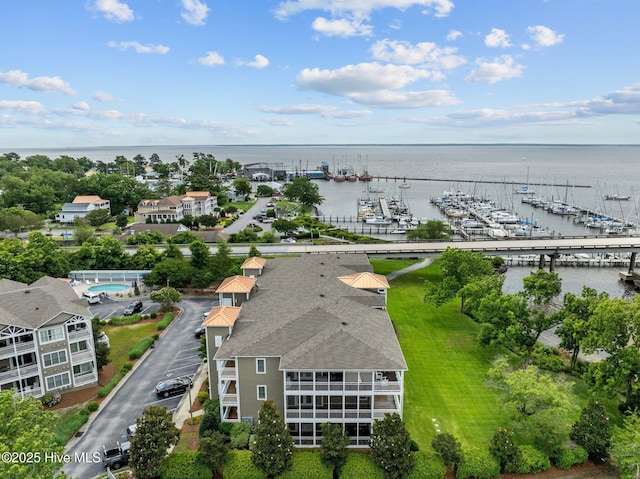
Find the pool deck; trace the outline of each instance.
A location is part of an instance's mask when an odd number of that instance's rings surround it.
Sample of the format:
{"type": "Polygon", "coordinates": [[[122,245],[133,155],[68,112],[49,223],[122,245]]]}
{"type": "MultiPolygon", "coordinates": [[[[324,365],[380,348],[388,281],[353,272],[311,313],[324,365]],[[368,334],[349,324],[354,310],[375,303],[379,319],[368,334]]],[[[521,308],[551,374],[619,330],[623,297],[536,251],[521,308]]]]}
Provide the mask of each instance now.
{"type": "MultiPolygon", "coordinates": [[[[70,281],[70,284],[80,299],[83,298],[83,293],[87,292],[92,287],[101,285],[118,284],[127,284],[122,281],[107,282],[101,281],[99,283],[88,281],[83,282],[81,281],[70,281]]],[[[127,289],[120,291],[104,291],[109,299],[117,301],[129,301],[133,295],[135,289],[129,286],[127,289]]]]}

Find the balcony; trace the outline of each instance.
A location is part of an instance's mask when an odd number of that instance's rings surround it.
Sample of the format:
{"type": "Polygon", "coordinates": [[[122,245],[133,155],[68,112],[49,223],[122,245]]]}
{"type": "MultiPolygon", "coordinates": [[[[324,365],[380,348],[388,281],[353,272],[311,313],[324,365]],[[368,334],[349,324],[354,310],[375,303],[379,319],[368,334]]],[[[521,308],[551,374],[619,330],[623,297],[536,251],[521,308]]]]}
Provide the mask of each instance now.
{"type": "Polygon", "coordinates": [[[70,342],[88,338],[91,337],[92,333],[90,332],[89,328],[83,328],[85,329],[80,329],[73,331],[68,332],[68,337],[70,342]]]}
{"type": "Polygon", "coordinates": [[[95,360],[95,353],[91,350],[82,350],[71,354],[71,358],[72,364],[76,365],[95,360]]]}
{"type": "Polygon", "coordinates": [[[33,341],[28,341],[26,342],[19,342],[6,346],[0,348],[0,359],[8,357],[11,357],[28,352],[36,351],[35,342],[33,341]]]}
{"type": "Polygon", "coordinates": [[[93,371],[91,372],[85,373],[77,375],[74,375],[73,380],[75,386],[82,386],[96,382],[97,382],[98,378],[97,372],[93,371]]]}
{"type": "Polygon", "coordinates": [[[14,393],[14,397],[20,398],[24,396],[31,395],[37,398],[43,395],[43,391],[41,387],[34,387],[32,388],[27,388],[21,391],[18,391],[14,393]]]}
{"type": "Polygon", "coordinates": [[[0,383],[10,381],[17,380],[19,375],[23,379],[27,377],[33,376],[38,374],[39,370],[38,365],[35,363],[25,366],[21,366],[18,368],[9,369],[2,372],[0,372],[0,383]]]}
{"type": "Polygon", "coordinates": [[[219,375],[220,379],[227,380],[235,380],[236,378],[236,368],[234,367],[225,367],[220,370],[219,371],[219,375]]]}

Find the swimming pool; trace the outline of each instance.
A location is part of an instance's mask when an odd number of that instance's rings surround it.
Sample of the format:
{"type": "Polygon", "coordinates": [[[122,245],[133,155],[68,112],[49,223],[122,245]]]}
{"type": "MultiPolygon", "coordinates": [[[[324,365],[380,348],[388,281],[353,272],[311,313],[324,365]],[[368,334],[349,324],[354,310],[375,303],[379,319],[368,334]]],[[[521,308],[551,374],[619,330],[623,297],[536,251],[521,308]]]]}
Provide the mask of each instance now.
{"type": "Polygon", "coordinates": [[[106,284],[99,284],[89,287],[87,291],[97,292],[101,291],[118,292],[124,291],[129,289],[131,287],[127,284],[108,283],[106,284]]]}

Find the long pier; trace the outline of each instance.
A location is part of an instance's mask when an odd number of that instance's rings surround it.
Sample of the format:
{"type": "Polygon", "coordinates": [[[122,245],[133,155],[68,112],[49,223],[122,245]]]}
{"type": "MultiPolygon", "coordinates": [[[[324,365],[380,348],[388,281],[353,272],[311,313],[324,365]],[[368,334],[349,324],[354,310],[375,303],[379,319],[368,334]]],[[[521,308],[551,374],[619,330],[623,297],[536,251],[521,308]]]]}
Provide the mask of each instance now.
{"type": "Polygon", "coordinates": [[[562,183],[532,182],[527,183],[526,181],[521,182],[501,180],[463,179],[457,178],[453,179],[428,177],[388,176],[373,176],[374,179],[387,181],[425,181],[436,182],[459,183],[475,183],[492,184],[515,185],[541,186],[556,187],[583,188],[590,188],[593,186],[589,185],[562,183]]]}

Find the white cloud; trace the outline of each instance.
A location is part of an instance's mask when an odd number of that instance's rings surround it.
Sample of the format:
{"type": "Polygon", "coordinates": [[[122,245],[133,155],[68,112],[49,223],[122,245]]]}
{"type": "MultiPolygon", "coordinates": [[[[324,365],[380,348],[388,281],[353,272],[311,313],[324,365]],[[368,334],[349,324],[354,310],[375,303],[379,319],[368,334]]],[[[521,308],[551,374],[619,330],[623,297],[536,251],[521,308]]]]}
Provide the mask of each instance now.
{"type": "Polygon", "coordinates": [[[532,40],[540,47],[549,47],[557,44],[562,42],[564,38],[565,34],[559,34],[547,27],[540,25],[528,27],[528,31],[531,35],[532,40]]]}
{"type": "Polygon", "coordinates": [[[457,30],[450,30],[447,35],[446,38],[447,41],[454,41],[463,36],[462,32],[461,32],[457,30]]]}
{"type": "Polygon", "coordinates": [[[258,69],[262,69],[267,67],[271,62],[264,56],[260,54],[256,54],[253,62],[248,62],[239,60],[235,63],[240,66],[247,66],[252,67],[258,69]]]}
{"type": "Polygon", "coordinates": [[[214,51],[208,51],[206,56],[198,58],[197,62],[205,66],[210,66],[221,65],[225,64],[225,60],[221,55],[214,51]]]}
{"type": "Polygon", "coordinates": [[[33,115],[39,115],[45,113],[45,108],[40,102],[34,101],[5,100],[0,100],[0,109],[5,109],[33,115]]]}
{"type": "Polygon", "coordinates": [[[366,92],[351,95],[351,99],[358,103],[376,107],[389,109],[398,108],[404,109],[430,107],[437,107],[455,105],[461,102],[448,91],[444,90],[408,91],[391,91],[390,90],[372,93],[366,92]]]}
{"type": "Polygon", "coordinates": [[[165,54],[169,52],[169,47],[161,45],[154,45],[150,44],[144,45],[136,41],[124,41],[120,42],[110,41],[106,44],[112,48],[116,48],[122,51],[125,51],[131,48],[137,53],[143,54],[152,53],[161,54],[165,54]]]}
{"type": "Polygon", "coordinates": [[[274,106],[262,105],[257,108],[264,113],[270,113],[282,115],[314,115],[326,118],[349,118],[370,116],[372,112],[368,110],[342,110],[335,106],[316,104],[296,104],[298,105],[278,106],[274,106]]]}
{"type": "Polygon", "coordinates": [[[322,70],[317,68],[309,69],[304,69],[297,75],[297,83],[301,88],[320,91],[339,96],[350,96],[351,94],[401,88],[420,79],[427,79],[433,76],[431,72],[405,65],[400,66],[392,65],[381,65],[377,63],[363,63],[355,65],[348,65],[335,70],[322,70]]]}
{"type": "Polygon", "coordinates": [[[67,82],[63,81],[60,77],[36,77],[32,79],[29,79],[28,74],[18,70],[14,70],[6,72],[0,72],[0,83],[6,84],[19,87],[25,87],[34,91],[53,92],[62,93],[73,97],[76,93],[67,82]]]}
{"type": "Polygon", "coordinates": [[[97,101],[104,102],[109,102],[118,101],[114,96],[106,92],[102,91],[96,91],[91,97],[97,101]]]}
{"type": "Polygon", "coordinates": [[[435,43],[429,42],[423,42],[414,44],[404,41],[397,41],[385,39],[374,43],[371,49],[374,59],[399,64],[423,65],[440,70],[440,69],[449,70],[456,68],[466,63],[466,61],[463,57],[456,55],[457,49],[453,47],[440,48],[435,43]]]}
{"type": "Polygon", "coordinates": [[[88,111],[90,110],[90,106],[85,101],[81,101],[75,104],[74,104],[72,108],[83,111],[88,111]]]}
{"type": "Polygon", "coordinates": [[[134,20],[134,12],[126,3],[122,3],[117,0],[96,0],[88,6],[91,9],[96,10],[102,13],[106,19],[120,23],[126,22],[134,20]]]}
{"type": "Polygon", "coordinates": [[[345,38],[356,36],[371,36],[373,33],[373,27],[362,23],[362,19],[350,19],[344,18],[331,20],[321,17],[317,17],[312,24],[312,29],[328,37],[337,36],[345,38]]]}
{"type": "Polygon", "coordinates": [[[204,25],[210,9],[206,4],[198,0],[181,0],[183,11],[181,16],[187,23],[198,26],[204,25]]]}
{"type": "Polygon", "coordinates": [[[604,96],[583,102],[579,106],[577,113],[581,116],[607,115],[624,114],[640,114],[640,84],[635,85],[614,91],[604,96]]]}
{"type": "Polygon", "coordinates": [[[516,63],[511,55],[503,55],[490,62],[478,62],[478,67],[471,72],[464,80],[468,82],[483,82],[492,84],[503,80],[515,78],[522,76],[524,67],[516,63]]]}
{"type": "Polygon", "coordinates": [[[485,38],[485,45],[492,48],[498,48],[496,47],[507,48],[513,45],[510,43],[509,35],[505,31],[501,29],[493,28],[490,33],[485,38]]]}
{"type": "Polygon", "coordinates": [[[316,10],[327,11],[338,17],[355,13],[362,15],[367,15],[375,10],[389,8],[395,8],[399,10],[404,10],[414,7],[423,7],[422,13],[427,14],[433,9],[435,17],[444,17],[449,15],[453,9],[454,5],[451,0],[287,0],[280,3],[274,12],[275,18],[284,19],[308,10],[316,10]]]}
{"type": "Polygon", "coordinates": [[[285,117],[271,117],[263,120],[265,122],[272,126],[284,126],[286,127],[293,126],[293,122],[289,119],[285,117]]]}
{"type": "Polygon", "coordinates": [[[390,28],[394,30],[400,30],[402,27],[402,21],[399,19],[393,19],[389,24],[389,28],[390,28]]]}

